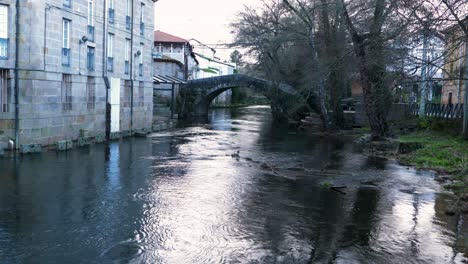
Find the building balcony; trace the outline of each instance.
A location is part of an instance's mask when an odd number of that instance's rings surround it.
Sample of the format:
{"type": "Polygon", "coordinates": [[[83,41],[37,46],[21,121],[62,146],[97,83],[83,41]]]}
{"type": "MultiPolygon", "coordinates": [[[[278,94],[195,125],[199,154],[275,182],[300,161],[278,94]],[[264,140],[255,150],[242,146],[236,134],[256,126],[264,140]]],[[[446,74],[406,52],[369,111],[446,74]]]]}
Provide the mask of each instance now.
{"type": "Polygon", "coordinates": [[[88,25],[88,35],[87,33],[88,37],[88,40],[92,42],[95,42],[95,27],[90,25],[88,25]]]}
{"type": "Polygon", "coordinates": [[[65,66],[70,66],[71,60],[71,50],[68,48],[62,48],[62,65],[65,66]]]}
{"type": "Polygon", "coordinates": [[[130,70],[130,66],[129,61],[125,61],[125,67],[124,71],[126,71],[123,73],[128,74],[129,74],[130,70]]]}
{"type": "Polygon", "coordinates": [[[111,8],[110,8],[108,12],[109,14],[108,13],[109,17],[108,20],[110,24],[114,24],[115,18],[115,10],[111,8]]]}
{"type": "Polygon", "coordinates": [[[9,40],[9,39],[0,38],[0,59],[8,59],[9,40]]]}
{"type": "Polygon", "coordinates": [[[114,70],[114,58],[112,57],[108,57],[107,60],[107,68],[108,72],[113,72],[114,70]]]}
{"type": "Polygon", "coordinates": [[[130,16],[126,16],[126,28],[127,30],[131,30],[131,25],[132,21],[131,23],[131,18],[130,16]]]}

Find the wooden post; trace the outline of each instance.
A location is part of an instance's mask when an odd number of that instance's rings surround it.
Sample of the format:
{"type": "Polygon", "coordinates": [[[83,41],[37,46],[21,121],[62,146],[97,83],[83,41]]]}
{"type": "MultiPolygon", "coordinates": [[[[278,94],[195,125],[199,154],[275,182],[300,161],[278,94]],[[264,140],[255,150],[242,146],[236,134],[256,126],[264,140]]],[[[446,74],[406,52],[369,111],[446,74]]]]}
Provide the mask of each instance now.
{"type": "Polygon", "coordinates": [[[172,84],[171,95],[171,119],[174,119],[175,109],[175,84],[172,84]]]}

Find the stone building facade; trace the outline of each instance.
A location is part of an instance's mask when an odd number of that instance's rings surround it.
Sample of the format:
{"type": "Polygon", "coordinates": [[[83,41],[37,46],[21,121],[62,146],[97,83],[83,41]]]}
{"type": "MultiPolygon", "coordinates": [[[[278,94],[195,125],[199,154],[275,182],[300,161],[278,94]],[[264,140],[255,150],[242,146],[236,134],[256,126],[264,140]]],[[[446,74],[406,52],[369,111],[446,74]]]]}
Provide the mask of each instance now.
{"type": "Polygon", "coordinates": [[[18,141],[16,145],[33,144],[50,145],[62,140],[75,140],[81,137],[103,136],[110,133],[134,131],[151,128],[152,123],[153,77],[152,54],[154,23],[154,4],[156,0],[19,0],[19,29],[14,25],[17,13],[15,0],[0,0],[0,22],[8,27],[6,57],[2,52],[2,35],[6,34],[0,30],[0,79],[2,90],[1,99],[7,107],[3,107],[0,113],[0,130],[7,136],[18,141]],[[7,9],[7,21],[2,21],[2,12],[7,9]],[[18,100],[15,100],[15,90],[18,90],[18,100]],[[18,44],[18,56],[14,53],[18,44]],[[16,106],[19,110],[15,116],[16,106]]]}
{"type": "MultiPolygon", "coordinates": [[[[466,68],[467,62],[466,60],[468,43],[464,40],[462,31],[458,26],[454,26],[446,31],[445,33],[447,40],[445,53],[444,74],[443,78],[444,78],[441,97],[442,97],[442,104],[455,104],[464,103],[466,84],[464,79],[466,79],[466,68]]],[[[465,22],[468,23],[468,18],[465,22]]]]}

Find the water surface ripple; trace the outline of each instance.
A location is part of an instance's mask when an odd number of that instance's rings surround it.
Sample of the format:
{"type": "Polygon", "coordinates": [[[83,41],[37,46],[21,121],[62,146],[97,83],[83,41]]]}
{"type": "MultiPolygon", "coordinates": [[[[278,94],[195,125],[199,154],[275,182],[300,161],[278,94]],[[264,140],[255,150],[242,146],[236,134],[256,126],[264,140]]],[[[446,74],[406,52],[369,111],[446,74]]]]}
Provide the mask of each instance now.
{"type": "Polygon", "coordinates": [[[22,157],[17,160],[0,159],[0,263],[312,263],[465,263],[467,225],[458,216],[447,216],[444,212],[454,201],[450,195],[444,194],[431,173],[402,167],[395,162],[365,156],[354,152],[351,145],[341,140],[324,139],[290,131],[272,122],[268,107],[250,107],[237,110],[213,110],[207,123],[187,125],[172,131],[154,134],[145,139],[137,138],[60,153],[47,153],[22,157]],[[346,186],[345,195],[318,186],[327,181],[346,186]]]}

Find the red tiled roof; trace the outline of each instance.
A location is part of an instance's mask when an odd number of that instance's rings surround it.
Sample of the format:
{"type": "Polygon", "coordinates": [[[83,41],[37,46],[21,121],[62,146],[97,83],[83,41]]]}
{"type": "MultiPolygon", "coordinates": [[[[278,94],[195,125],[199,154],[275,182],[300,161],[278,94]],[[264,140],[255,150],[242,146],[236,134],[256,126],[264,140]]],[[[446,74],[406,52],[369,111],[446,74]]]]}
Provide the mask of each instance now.
{"type": "Polygon", "coordinates": [[[160,42],[177,43],[187,43],[188,41],[182,38],[175,36],[169,34],[158,30],[154,32],[154,41],[156,42],[160,42]]]}

